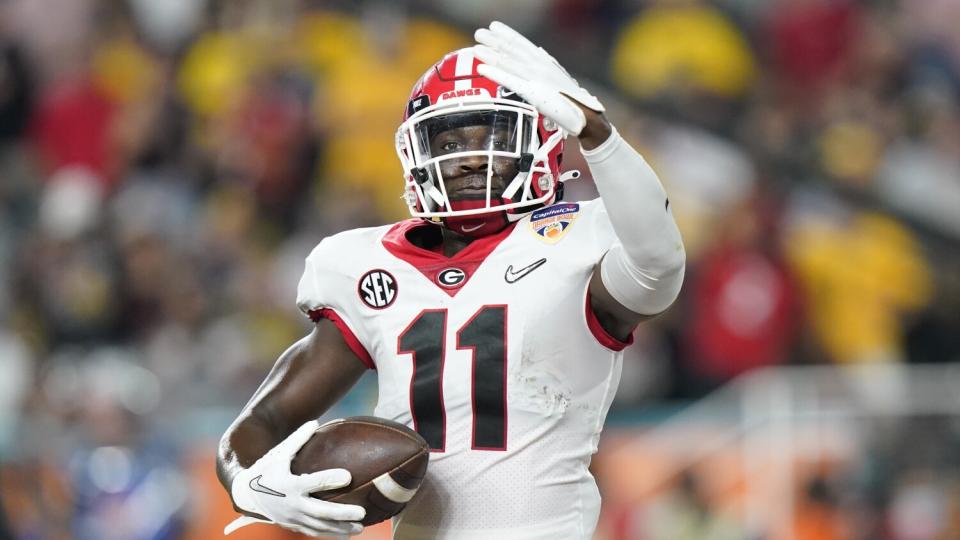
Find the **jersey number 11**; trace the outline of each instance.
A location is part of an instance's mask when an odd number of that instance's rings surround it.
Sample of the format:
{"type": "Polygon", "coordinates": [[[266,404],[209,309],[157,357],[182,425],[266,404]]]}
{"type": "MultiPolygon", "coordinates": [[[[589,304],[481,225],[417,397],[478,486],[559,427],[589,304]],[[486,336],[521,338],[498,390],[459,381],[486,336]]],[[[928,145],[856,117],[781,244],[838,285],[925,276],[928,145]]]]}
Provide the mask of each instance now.
{"type": "MultiPolygon", "coordinates": [[[[480,308],[456,333],[457,350],[472,350],[472,367],[471,388],[473,418],[472,448],[479,450],[506,450],[507,419],[506,415],[507,305],[487,305],[480,308]]],[[[412,355],[413,369],[410,393],[411,411],[415,430],[425,439],[434,451],[445,451],[446,419],[442,387],[447,326],[447,309],[425,309],[400,334],[398,341],[398,353],[412,355]]]]}

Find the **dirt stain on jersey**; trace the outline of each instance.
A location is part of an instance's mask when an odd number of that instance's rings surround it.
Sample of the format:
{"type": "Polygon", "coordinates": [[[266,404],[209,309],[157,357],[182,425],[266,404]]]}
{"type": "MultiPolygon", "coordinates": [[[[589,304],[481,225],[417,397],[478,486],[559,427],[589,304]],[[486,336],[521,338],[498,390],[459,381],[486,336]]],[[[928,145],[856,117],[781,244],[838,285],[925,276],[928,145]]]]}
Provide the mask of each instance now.
{"type": "Polygon", "coordinates": [[[562,387],[562,383],[554,376],[546,372],[532,373],[517,373],[513,378],[516,391],[510,397],[514,399],[522,399],[523,404],[535,409],[552,415],[556,414],[562,416],[566,411],[570,403],[570,391],[562,387]]]}

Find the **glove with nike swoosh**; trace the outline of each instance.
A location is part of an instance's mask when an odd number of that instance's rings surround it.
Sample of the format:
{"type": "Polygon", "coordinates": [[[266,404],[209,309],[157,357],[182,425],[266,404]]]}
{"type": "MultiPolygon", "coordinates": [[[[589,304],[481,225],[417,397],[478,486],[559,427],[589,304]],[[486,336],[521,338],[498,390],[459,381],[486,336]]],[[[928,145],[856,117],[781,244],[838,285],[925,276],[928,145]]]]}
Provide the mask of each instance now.
{"type": "Polygon", "coordinates": [[[474,33],[477,44],[473,49],[475,56],[483,62],[477,69],[478,73],[512,90],[571,135],[579,135],[586,123],[584,114],[577,103],[601,113],[605,109],[598,99],[586,90],[548,53],[508,26],[498,21],[493,21],[488,28],[480,28],[474,33]]]}
{"type": "Polygon", "coordinates": [[[351,475],[346,469],[330,469],[307,474],[296,475],[291,472],[291,461],[304,444],[310,439],[320,426],[319,421],[313,420],[304,424],[249,467],[236,475],[231,484],[231,494],[235,505],[242,510],[262,516],[265,520],[244,515],[225,527],[224,534],[228,534],[243,526],[257,522],[272,523],[293,531],[312,536],[347,535],[359,534],[364,527],[358,522],[365,516],[365,509],[359,506],[335,503],[312,498],[310,493],[343,487],[350,483],[351,475]]]}

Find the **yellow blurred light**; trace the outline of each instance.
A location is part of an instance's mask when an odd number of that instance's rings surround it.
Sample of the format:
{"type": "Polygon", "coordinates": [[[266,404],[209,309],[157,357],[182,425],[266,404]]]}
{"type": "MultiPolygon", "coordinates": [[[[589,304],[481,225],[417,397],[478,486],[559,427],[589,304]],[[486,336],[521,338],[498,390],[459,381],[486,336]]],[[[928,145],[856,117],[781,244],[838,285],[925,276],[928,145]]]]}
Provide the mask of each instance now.
{"type": "Polygon", "coordinates": [[[149,55],[133,41],[128,39],[116,39],[101,44],[94,52],[92,70],[95,84],[112,99],[121,103],[126,103],[148,94],[157,84],[159,77],[157,65],[149,55]]]}
{"type": "Polygon", "coordinates": [[[823,133],[819,140],[820,158],[823,169],[832,176],[841,180],[864,184],[870,181],[882,157],[883,143],[876,131],[870,126],[861,122],[841,121],[833,124],[823,133]]]}
{"type": "Polygon", "coordinates": [[[214,116],[226,110],[242,91],[249,77],[258,65],[258,57],[256,44],[244,39],[241,35],[222,32],[212,32],[203,35],[191,48],[184,59],[178,77],[178,88],[188,106],[195,112],[204,117],[214,116]]]}
{"type": "Polygon", "coordinates": [[[746,92],[756,75],[755,61],[749,46],[741,32],[718,10],[704,5],[673,5],[669,3],[648,8],[627,25],[615,44],[612,56],[612,76],[616,84],[626,93],[635,97],[650,98],[677,85],[690,86],[726,97],[736,97],[746,92]]]}

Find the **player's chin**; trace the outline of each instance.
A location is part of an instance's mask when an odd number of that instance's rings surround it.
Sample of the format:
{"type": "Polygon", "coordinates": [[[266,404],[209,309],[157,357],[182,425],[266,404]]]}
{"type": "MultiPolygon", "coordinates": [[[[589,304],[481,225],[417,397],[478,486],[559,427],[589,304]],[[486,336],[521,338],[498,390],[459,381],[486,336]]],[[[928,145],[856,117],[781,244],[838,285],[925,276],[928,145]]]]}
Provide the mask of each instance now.
{"type": "MultiPolygon", "coordinates": [[[[486,200],[488,191],[484,188],[460,188],[450,189],[448,186],[448,196],[451,201],[465,201],[486,200]]],[[[491,187],[490,194],[491,200],[496,200],[501,197],[504,190],[502,186],[495,186],[491,187]]]]}
{"type": "MultiPolygon", "coordinates": [[[[451,202],[486,200],[487,195],[485,190],[463,190],[452,193],[449,193],[449,198],[451,202]]],[[[496,198],[496,194],[492,194],[494,199],[496,198]]]]}

